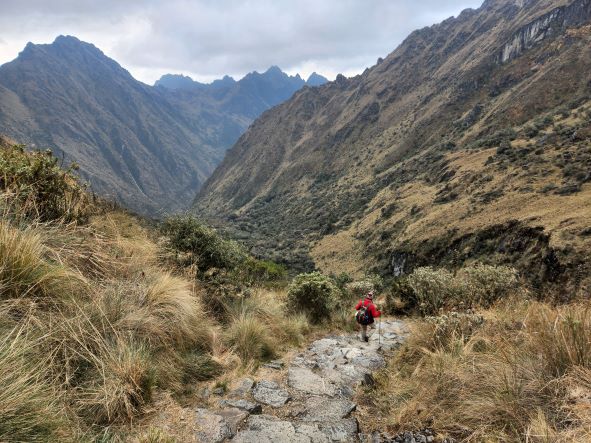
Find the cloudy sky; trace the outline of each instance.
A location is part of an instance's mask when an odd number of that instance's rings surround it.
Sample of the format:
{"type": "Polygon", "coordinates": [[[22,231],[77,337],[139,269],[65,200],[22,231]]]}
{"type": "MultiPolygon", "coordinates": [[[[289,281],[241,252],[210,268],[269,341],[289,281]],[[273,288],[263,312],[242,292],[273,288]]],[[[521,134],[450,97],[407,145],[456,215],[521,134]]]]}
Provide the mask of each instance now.
{"type": "Polygon", "coordinates": [[[273,64],[292,74],[298,72],[307,77],[314,70],[332,79],[339,73],[354,75],[392,51],[412,30],[436,23],[469,7],[477,8],[483,0],[194,0],[0,0],[0,64],[14,59],[29,40],[35,43],[51,43],[57,35],[73,35],[97,46],[131,72],[136,78],[151,84],[164,73],[183,73],[201,81],[209,81],[227,74],[237,77],[254,70],[264,70],[273,64]]]}

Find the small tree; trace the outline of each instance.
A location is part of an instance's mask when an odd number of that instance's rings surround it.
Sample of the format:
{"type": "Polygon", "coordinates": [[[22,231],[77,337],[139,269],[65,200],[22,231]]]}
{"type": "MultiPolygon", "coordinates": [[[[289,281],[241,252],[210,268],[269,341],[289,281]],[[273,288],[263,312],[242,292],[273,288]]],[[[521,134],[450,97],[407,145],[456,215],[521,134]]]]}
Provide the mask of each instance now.
{"type": "Polygon", "coordinates": [[[302,312],[308,315],[311,321],[318,323],[324,318],[329,317],[336,305],[339,293],[338,289],[331,279],[324,275],[318,272],[304,274],[300,274],[293,280],[288,289],[287,302],[289,310],[296,312],[302,312]]]}
{"type": "Polygon", "coordinates": [[[246,260],[247,255],[243,248],[236,242],[222,238],[215,230],[205,225],[191,215],[178,215],[170,217],[163,222],[162,231],[168,238],[169,246],[178,251],[191,254],[199,269],[203,271],[211,268],[232,269],[246,260]]]}

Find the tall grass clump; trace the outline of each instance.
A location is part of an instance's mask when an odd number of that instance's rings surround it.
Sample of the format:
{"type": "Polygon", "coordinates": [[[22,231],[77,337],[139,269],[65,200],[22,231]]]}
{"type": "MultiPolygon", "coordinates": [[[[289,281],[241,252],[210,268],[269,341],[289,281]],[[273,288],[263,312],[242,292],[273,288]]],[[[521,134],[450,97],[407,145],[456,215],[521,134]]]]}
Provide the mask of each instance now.
{"type": "Polygon", "coordinates": [[[578,304],[556,307],[541,303],[511,299],[477,316],[472,314],[457,314],[417,321],[406,344],[385,370],[378,374],[376,389],[367,392],[365,399],[373,413],[368,418],[374,428],[394,432],[432,427],[443,437],[447,436],[462,441],[516,441],[529,442],[588,441],[591,434],[591,412],[588,401],[591,391],[591,361],[590,357],[591,331],[591,312],[586,305],[578,304]]]}
{"type": "Polygon", "coordinates": [[[287,306],[290,311],[296,313],[305,313],[312,322],[317,323],[330,317],[337,303],[339,295],[339,290],[330,278],[318,272],[297,275],[288,287],[287,298],[287,306]]]}
{"type": "Polygon", "coordinates": [[[36,349],[39,345],[39,339],[29,338],[23,329],[15,329],[0,337],[0,441],[44,442],[49,441],[73,441],[76,428],[76,424],[70,422],[65,411],[64,392],[58,387],[52,384],[50,379],[45,378],[48,372],[47,368],[48,362],[38,357],[36,349]]]}
{"type": "Polygon", "coordinates": [[[48,251],[43,243],[40,232],[30,227],[23,230],[11,226],[7,221],[3,220],[0,224],[0,299],[33,298],[59,298],[71,293],[75,282],[80,282],[79,278],[60,264],[51,262],[47,257],[48,251]]]}
{"type": "Polygon", "coordinates": [[[273,357],[276,352],[277,345],[269,327],[258,318],[252,315],[245,314],[238,317],[230,324],[225,334],[227,342],[240,357],[245,362],[256,360],[264,360],[273,357]]]}

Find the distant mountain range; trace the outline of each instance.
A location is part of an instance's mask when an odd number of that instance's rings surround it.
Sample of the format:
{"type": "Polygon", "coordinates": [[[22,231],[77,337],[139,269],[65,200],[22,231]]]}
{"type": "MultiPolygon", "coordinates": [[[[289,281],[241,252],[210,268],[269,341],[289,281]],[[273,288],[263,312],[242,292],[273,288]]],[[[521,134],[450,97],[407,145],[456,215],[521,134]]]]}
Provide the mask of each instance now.
{"type": "MultiPolygon", "coordinates": [[[[111,198],[140,213],[153,215],[186,208],[203,182],[250,123],[264,111],[287,99],[296,91],[306,84],[299,76],[290,77],[275,66],[263,74],[251,73],[238,82],[228,77],[206,86],[182,76],[165,76],[154,86],[148,86],[136,80],[115,61],[107,57],[96,47],[70,36],[60,36],[52,44],[42,45],[28,44],[15,60],[0,66],[0,133],[36,148],[50,148],[67,162],[78,162],[82,177],[90,182],[94,191],[111,198]]],[[[312,75],[310,84],[322,83],[322,79],[312,75]]]]}
{"type": "Polygon", "coordinates": [[[421,265],[457,267],[470,260],[511,264],[536,283],[559,282],[564,274],[581,284],[582,276],[590,276],[591,221],[591,0],[486,0],[480,8],[467,10],[436,25],[412,32],[396,50],[360,75],[351,78],[339,77],[324,86],[299,90],[291,99],[263,114],[238,141],[203,187],[196,201],[195,212],[226,228],[251,246],[253,253],[305,269],[319,268],[326,272],[358,274],[373,270],[384,275],[399,275],[421,265]]]}

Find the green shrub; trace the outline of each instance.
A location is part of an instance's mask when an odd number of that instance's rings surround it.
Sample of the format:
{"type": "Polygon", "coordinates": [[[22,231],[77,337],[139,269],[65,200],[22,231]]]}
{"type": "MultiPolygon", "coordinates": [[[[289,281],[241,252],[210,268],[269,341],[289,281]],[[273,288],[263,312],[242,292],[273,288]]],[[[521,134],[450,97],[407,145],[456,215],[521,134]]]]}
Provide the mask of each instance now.
{"type": "Polygon", "coordinates": [[[444,269],[436,269],[429,267],[422,267],[414,270],[414,272],[407,277],[407,284],[411,289],[418,308],[423,315],[430,315],[438,313],[445,305],[456,298],[458,291],[458,287],[456,282],[452,273],[444,269]]]}
{"type": "Polygon", "coordinates": [[[517,287],[517,272],[512,268],[504,266],[491,266],[477,263],[460,269],[456,275],[445,269],[436,269],[429,267],[416,268],[411,274],[397,280],[387,298],[386,309],[394,312],[402,306],[406,309],[416,309],[423,315],[435,315],[444,309],[465,309],[477,306],[488,307],[501,298],[506,296],[517,287]]]}
{"type": "Polygon", "coordinates": [[[353,278],[347,273],[343,272],[336,276],[331,275],[331,276],[335,282],[336,285],[341,289],[345,289],[346,285],[347,285],[352,282],[353,282],[353,278]]]}
{"type": "Polygon", "coordinates": [[[274,282],[279,282],[285,280],[287,277],[287,268],[284,266],[269,260],[260,260],[250,257],[248,257],[239,267],[237,271],[239,279],[248,284],[274,282]]]}
{"type": "Polygon", "coordinates": [[[178,215],[167,218],[163,223],[161,229],[168,238],[169,247],[177,251],[190,254],[192,260],[202,272],[212,268],[231,269],[246,261],[247,255],[243,248],[236,242],[222,238],[215,230],[205,225],[191,215],[178,215]]]}
{"type": "Polygon", "coordinates": [[[52,155],[51,151],[45,151],[25,152],[24,145],[11,145],[0,138],[0,190],[4,195],[5,202],[13,212],[44,221],[60,220],[71,221],[84,221],[89,214],[88,196],[73,173],[78,167],[74,164],[64,170],[58,164],[58,159],[52,155]]]}
{"type": "Polygon", "coordinates": [[[307,314],[312,322],[320,322],[321,320],[330,316],[336,304],[339,292],[337,287],[331,279],[320,273],[315,272],[311,273],[298,275],[292,282],[288,288],[287,301],[288,308],[293,312],[302,312],[307,314]]]}
{"type": "Polygon", "coordinates": [[[505,266],[498,266],[486,265],[477,263],[477,264],[461,269],[458,274],[458,277],[463,298],[472,306],[477,305],[483,307],[488,307],[514,289],[517,283],[517,274],[515,269],[505,266]]]}

